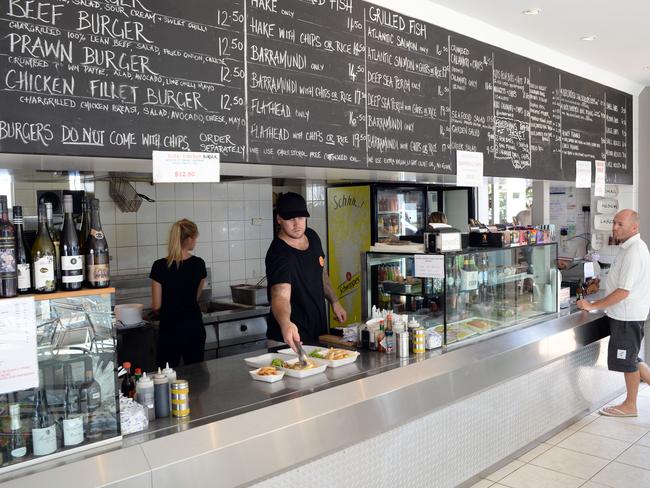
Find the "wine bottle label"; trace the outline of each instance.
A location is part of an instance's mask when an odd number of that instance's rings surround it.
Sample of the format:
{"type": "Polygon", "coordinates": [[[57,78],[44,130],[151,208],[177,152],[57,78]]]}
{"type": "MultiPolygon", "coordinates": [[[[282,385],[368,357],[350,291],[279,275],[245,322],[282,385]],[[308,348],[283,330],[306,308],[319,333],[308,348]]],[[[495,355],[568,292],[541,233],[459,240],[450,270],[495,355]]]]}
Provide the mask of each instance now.
{"type": "Polygon", "coordinates": [[[109,281],[110,275],[109,268],[109,264],[94,264],[96,265],[89,264],[86,269],[87,269],[87,281],[91,283],[105,282],[109,281]]]}
{"type": "Polygon", "coordinates": [[[90,231],[90,235],[94,237],[95,239],[100,240],[104,239],[104,235],[101,229],[100,230],[92,229],[90,231]]]}
{"type": "Polygon", "coordinates": [[[12,235],[11,237],[0,237],[0,277],[15,277],[17,271],[15,253],[15,239],[12,235]]]}
{"type": "Polygon", "coordinates": [[[48,288],[54,286],[54,263],[53,256],[48,255],[34,261],[34,287],[37,289],[48,288]]]}
{"type": "Polygon", "coordinates": [[[61,256],[61,267],[62,271],[82,271],[83,267],[83,263],[82,258],[79,254],[75,256],[61,256]]]}
{"type": "Polygon", "coordinates": [[[12,450],[10,453],[13,458],[17,458],[25,456],[27,452],[27,450],[26,446],[24,446],[12,450]]]}
{"type": "Polygon", "coordinates": [[[74,418],[64,419],[63,422],[64,446],[71,446],[76,445],[83,442],[84,438],[83,421],[83,417],[84,416],[80,415],[74,418]]]}
{"type": "Polygon", "coordinates": [[[46,428],[32,429],[32,438],[34,455],[38,456],[50,454],[56,451],[57,447],[56,431],[56,427],[53,425],[46,428]]]}
{"type": "Polygon", "coordinates": [[[26,289],[31,288],[31,268],[30,264],[26,263],[26,264],[17,264],[18,280],[18,289],[26,289]]]}

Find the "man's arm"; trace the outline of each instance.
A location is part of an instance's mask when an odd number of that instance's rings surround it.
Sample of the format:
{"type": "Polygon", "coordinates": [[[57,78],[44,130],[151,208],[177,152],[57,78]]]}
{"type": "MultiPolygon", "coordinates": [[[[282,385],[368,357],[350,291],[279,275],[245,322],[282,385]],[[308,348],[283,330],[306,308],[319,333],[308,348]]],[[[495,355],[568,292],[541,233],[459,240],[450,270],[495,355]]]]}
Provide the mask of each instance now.
{"type": "Polygon", "coordinates": [[[282,283],[271,286],[271,310],[276,320],[280,326],[284,341],[294,350],[296,350],[295,344],[300,342],[300,337],[297,326],[291,320],[291,306],[290,302],[291,294],[291,285],[287,283],[282,283]]]}
{"type": "Polygon", "coordinates": [[[325,298],[331,303],[332,309],[338,322],[342,323],[347,320],[347,313],[340,303],[337,297],[334,292],[327,272],[323,270],[323,285],[325,298]]]}
{"type": "Polygon", "coordinates": [[[605,297],[599,300],[592,302],[585,300],[579,300],[577,303],[578,308],[588,311],[600,309],[604,309],[618,303],[622,301],[628,297],[630,293],[629,291],[621,288],[618,288],[605,297]]]}

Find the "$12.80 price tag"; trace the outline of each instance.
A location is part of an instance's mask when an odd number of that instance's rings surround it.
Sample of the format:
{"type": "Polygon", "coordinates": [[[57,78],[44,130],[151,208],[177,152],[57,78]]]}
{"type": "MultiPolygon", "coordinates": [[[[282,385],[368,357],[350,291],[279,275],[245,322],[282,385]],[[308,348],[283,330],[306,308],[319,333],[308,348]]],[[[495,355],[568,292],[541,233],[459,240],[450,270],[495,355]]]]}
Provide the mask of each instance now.
{"type": "Polygon", "coordinates": [[[152,155],[153,165],[153,179],[154,183],[167,183],[220,182],[220,155],[216,153],[188,152],[153,151],[152,155]]]}

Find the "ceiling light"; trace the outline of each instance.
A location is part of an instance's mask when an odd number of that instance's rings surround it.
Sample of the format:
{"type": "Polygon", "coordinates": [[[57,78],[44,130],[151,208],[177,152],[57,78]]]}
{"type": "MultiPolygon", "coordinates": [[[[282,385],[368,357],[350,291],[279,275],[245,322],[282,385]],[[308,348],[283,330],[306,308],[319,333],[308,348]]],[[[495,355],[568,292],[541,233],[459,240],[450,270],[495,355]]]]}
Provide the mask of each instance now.
{"type": "Polygon", "coordinates": [[[522,14],[527,15],[532,15],[530,16],[539,15],[542,11],[542,10],[538,8],[534,8],[530,9],[527,9],[523,11],[522,10],[522,14]]]}
{"type": "Polygon", "coordinates": [[[580,40],[585,41],[593,41],[597,38],[596,37],[595,35],[586,35],[580,37],[580,40]]]}

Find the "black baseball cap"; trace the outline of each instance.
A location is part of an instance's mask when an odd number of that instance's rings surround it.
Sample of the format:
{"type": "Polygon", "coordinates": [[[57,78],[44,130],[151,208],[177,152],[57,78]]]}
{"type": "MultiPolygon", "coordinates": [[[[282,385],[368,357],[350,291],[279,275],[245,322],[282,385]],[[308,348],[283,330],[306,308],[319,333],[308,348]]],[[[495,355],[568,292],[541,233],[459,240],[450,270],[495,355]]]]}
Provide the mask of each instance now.
{"type": "Polygon", "coordinates": [[[283,220],[289,220],[298,217],[310,217],[305,200],[301,195],[294,192],[288,192],[281,195],[276,202],[276,207],[277,213],[283,220]]]}

